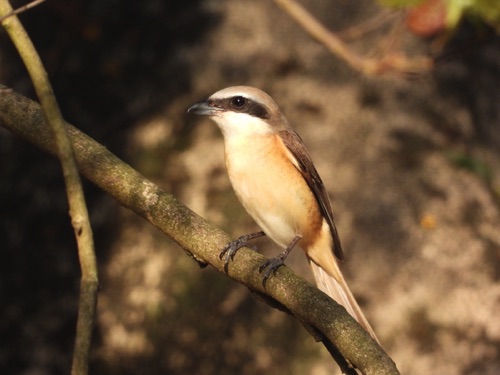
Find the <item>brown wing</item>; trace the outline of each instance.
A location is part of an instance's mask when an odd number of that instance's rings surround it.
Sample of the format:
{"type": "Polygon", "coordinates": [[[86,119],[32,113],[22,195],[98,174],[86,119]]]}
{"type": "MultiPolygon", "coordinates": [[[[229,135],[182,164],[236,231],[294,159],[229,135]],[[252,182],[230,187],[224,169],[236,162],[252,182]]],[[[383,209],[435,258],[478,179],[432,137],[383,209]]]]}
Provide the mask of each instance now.
{"type": "Polygon", "coordinates": [[[342,260],[344,257],[340,240],[334,221],[333,214],[329,198],[322,181],[303,142],[299,135],[290,129],[279,131],[279,134],[281,138],[288,149],[296,159],[300,171],[314,195],[321,210],[323,216],[329,225],[333,241],[333,251],[336,257],[342,260]]]}

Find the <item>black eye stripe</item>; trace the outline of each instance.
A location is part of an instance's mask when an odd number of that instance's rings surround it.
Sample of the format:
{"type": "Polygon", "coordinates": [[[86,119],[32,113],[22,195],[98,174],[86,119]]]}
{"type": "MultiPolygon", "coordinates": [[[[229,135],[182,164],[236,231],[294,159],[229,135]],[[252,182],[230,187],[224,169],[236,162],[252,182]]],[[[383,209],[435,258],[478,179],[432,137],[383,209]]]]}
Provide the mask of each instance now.
{"type": "Polygon", "coordinates": [[[262,104],[255,102],[252,101],[248,107],[248,109],[247,113],[250,115],[263,119],[269,119],[270,115],[267,109],[262,104]]]}
{"type": "Polygon", "coordinates": [[[269,111],[264,105],[249,98],[239,95],[228,98],[220,99],[211,99],[208,101],[211,106],[218,107],[225,110],[240,113],[245,113],[251,116],[263,119],[270,119],[271,116],[269,111]]]}
{"type": "Polygon", "coordinates": [[[267,108],[263,105],[251,99],[239,95],[229,98],[221,99],[213,101],[212,103],[217,106],[226,110],[241,113],[245,113],[257,118],[266,119],[270,119],[270,114],[267,108]]]}

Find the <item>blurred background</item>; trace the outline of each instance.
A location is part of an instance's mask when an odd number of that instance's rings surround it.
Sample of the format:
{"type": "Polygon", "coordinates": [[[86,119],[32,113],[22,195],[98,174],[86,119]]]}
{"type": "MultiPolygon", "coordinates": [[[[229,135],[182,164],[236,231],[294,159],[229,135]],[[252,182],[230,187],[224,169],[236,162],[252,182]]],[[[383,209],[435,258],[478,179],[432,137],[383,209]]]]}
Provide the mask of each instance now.
{"type": "MultiPolygon", "coordinates": [[[[65,118],[210,221],[234,236],[258,230],[231,190],[224,166],[222,138],[216,126],[203,118],[185,115],[188,106],[227,86],[241,84],[259,87],[273,96],[309,149],[330,195],[347,258],[343,266],[347,280],[384,346],[403,374],[500,374],[500,153],[500,39],[491,24],[473,16],[447,31],[424,22],[433,16],[419,10],[424,32],[415,30],[406,10],[392,11],[373,1],[317,0],[301,3],[329,29],[338,32],[360,56],[385,56],[395,52],[411,57],[434,56],[435,68],[423,74],[394,73],[371,78],[355,71],[311,38],[274,2],[262,1],[50,0],[20,16],[45,63],[65,118]],[[360,37],[352,38],[364,23],[387,11],[390,19],[360,37]]],[[[248,290],[210,268],[202,269],[168,238],[87,182],[85,186],[95,236],[101,284],[90,374],[327,374],[339,372],[327,352],[292,318],[258,301],[248,290]]],[[[72,356],[80,272],[59,163],[0,127],[0,374],[68,374],[72,356]]],[[[0,33],[0,83],[35,99],[28,75],[3,29],[0,33]]],[[[296,251],[286,263],[308,280],[313,280],[303,254],[296,251]]],[[[258,241],[259,250],[270,257],[281,251],[265,239],[258,241]]]]}

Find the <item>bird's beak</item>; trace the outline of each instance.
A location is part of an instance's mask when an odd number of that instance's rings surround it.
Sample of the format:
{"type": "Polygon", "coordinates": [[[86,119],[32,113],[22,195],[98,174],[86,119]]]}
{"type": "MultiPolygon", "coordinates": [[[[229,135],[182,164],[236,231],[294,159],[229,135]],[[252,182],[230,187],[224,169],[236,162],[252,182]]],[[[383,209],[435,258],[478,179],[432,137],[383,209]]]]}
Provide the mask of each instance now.
{"type": "Polygon", "coordinates": [[[197,103],[193,105],[188,109],[187,113],[191,113],[199,115],[213,115],[222,110],[222,109],[216,106],[212,105],[207,101],[203,101],[197,103]]]}

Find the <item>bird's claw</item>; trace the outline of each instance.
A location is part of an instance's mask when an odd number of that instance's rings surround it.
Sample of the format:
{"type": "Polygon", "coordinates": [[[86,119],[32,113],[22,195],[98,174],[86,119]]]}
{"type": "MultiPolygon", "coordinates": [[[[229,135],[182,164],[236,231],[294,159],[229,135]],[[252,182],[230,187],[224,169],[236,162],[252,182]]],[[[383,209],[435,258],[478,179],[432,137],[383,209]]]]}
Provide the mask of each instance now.
{"type": "Polygon", "coordinates": [[[253,249],[253,250],[257,250],[257,247],[254,245],[250,247],[248,242],[250,238],[248,235],[243,235],[237,239],[228,243],[222,250],[219,255],[219,259],[224,259],[224,268],[226,272],[230,261],[233,261],[234,257],[238,250],[244,247],[249,247],[253,249]]]}
{"type": "Polygon", "coordinates": [[[284,265],[284,261],[283,257],[279,256],[275,258],[272,258],[263,263],[259,268],[259,272],[263,272],[265,270],[263,278],[263,284],[265,284],[267,280],[271,275],[271,274],[275,274],[277,269],[282,266],[284,265]]]}

